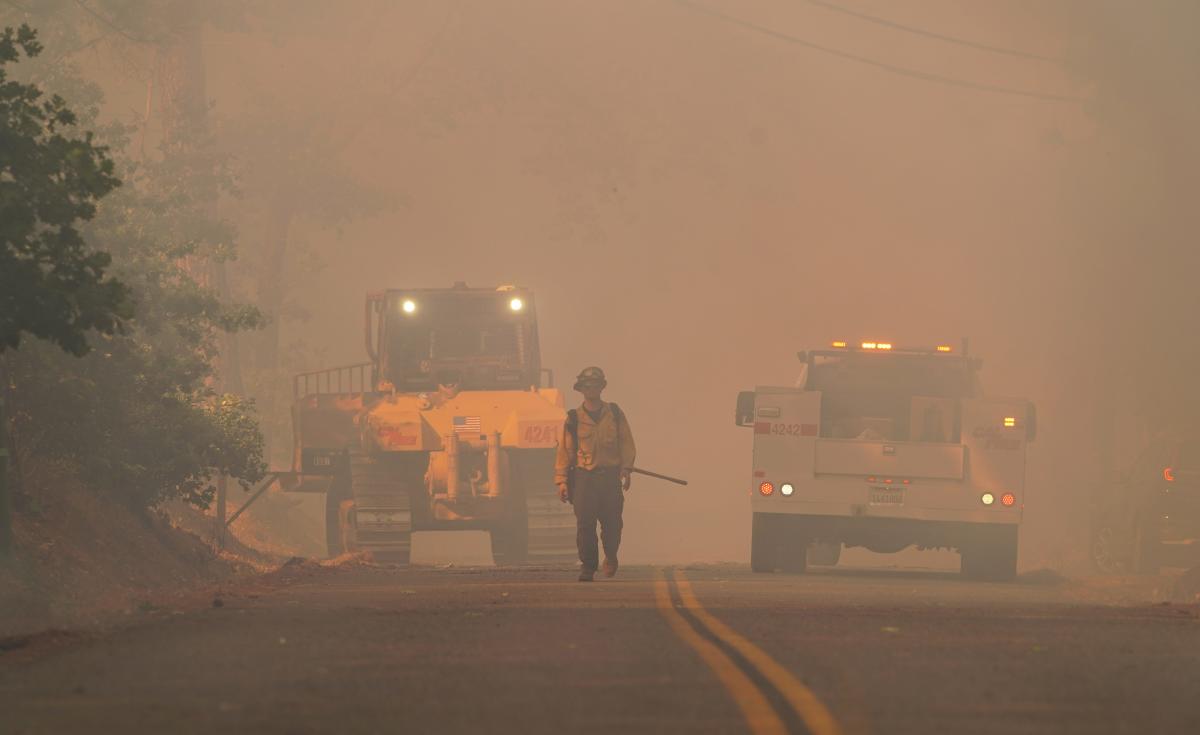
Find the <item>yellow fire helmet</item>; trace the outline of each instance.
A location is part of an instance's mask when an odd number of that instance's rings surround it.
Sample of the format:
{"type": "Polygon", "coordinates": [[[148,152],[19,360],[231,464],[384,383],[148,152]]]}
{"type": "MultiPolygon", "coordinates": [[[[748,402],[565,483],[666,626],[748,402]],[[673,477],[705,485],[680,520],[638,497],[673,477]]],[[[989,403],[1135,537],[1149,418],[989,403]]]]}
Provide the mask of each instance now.
{"type": "Polygon", "coordinates": [[[602,388],[608,384],[604,373],[602,369],[596,366],[592,366],[586,368],[578,375],[573,389],[579,392],[585,384],[592,384],[599,383],[602,388]]]}

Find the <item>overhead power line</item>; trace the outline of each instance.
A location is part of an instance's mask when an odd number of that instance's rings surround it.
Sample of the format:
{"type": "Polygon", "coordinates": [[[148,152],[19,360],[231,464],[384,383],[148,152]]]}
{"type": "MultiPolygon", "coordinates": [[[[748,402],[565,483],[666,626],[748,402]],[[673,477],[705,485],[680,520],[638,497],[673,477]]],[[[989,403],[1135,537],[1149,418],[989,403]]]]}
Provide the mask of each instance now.
{"type": "Polygon", "coordinates": [[[75,5],[99,22],[127,39],[136,43],[147,44],[153,44],[157,42],[153,39],[149,38],[142,38],[134,35],[119,25],[114,21],[92,8],[82,0],[74,0],[75,5]]]}
{"type": "Polygon", "coordinates": [[[695,11],[707,14],[728,23],[799,46],[887,71],[900,76],[978,91],[1037,99],[1048,101],[1077,103],[1083,101],[1077,97],[1026,90],[978,82],[935,74],[899,66],[819,44],[800,37],[781,32],[716,10],[688,0],[674,0],[679,4],[695,11]]]}
{"type": "Polygon", "coordinates": [[[1060,60],[1030,52],[994,46],[895,22],[881,17],[868,14],[824,0],[803,0],[809,4],[893,29],[925,37],[984,51],[1056,64],[1061,64],[1060,60]]]}

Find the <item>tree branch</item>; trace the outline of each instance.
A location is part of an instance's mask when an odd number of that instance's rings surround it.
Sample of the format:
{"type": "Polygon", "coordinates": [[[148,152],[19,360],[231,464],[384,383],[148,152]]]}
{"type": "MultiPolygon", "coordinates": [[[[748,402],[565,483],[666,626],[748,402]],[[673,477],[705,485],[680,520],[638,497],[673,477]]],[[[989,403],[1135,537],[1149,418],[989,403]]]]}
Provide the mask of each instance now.
{"type": "Polygon", "coordinates": [[[93,9],[82,0],[74,0],[75,5],[99,22],[107,26],[125,38],[136,43],[149,44],[156,44],[156,40],[137,37],[120,27],[115,22],[93,9]]]}

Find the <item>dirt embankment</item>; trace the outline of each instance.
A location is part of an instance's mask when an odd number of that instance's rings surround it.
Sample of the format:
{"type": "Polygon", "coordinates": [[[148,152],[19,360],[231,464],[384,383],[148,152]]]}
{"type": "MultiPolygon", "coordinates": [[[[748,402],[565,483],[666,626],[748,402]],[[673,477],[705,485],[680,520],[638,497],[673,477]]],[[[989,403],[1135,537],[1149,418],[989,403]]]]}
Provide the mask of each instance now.
{"type": "Polygon", "coordinates": [[[127,616],[203,600],[220,587],[276,567],[283,560],[272,551],[250,549],[230,534],[224,550],[218,550],[212,542],[213,519],[196,509],[172,506],[170,515],[164,511],[137,511],[116,504],[74,481],[58,477],[36,493],[15,516],[15,556],[0,563],[0,638],[53,629],[91,627],[116,623],[127,616]]]}

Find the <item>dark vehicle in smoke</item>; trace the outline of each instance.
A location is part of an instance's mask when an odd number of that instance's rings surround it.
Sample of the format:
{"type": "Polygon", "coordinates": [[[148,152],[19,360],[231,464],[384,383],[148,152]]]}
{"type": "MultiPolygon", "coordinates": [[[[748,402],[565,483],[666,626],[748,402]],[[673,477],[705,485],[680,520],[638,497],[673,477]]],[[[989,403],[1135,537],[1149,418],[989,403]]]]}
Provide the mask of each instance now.
{"type": "Polygon", "coordinates": [[[1176,438],[1153,440],[1141,454],[1127,473],[1098,492],[1093,507],[1091,534],[1091,559],[1097,570],[1106,574],[1156,574],[1162,566],[1192,566],[1200,562],[1200,438],[1176,438]]]}
{"type": "Polygon", "coordinates": [[[532,555],[569,555],[574,547],[574,519],[568,506],[559,503],[553,481],[554,451],[565,416],[562,393],[552,387],[552,374],[541,368],[534,298],[528,290],[512,287],[470,288],[460,283],[449,289],[402,289],[370,294],[365,301],[365,338],[370,362],[297,375],[294,380],[294,471],[288,484],[295,490],[326,493],[326,544],[330,555],[359,550],[407,563],[414,530],[490,530],[496,559],[512,563],[532,555]]]}
{"type": "Polygon", "coordinates": [[[862,546],[879,553],[893,553],[910,546],[958,549],[966,576],[1007,581],[1016,575],[1018,536],[1024,498],[1026,447],[1037,435],[1035,406],[1023,399],[984,397],[977,377],[982,362],[948,345],[903,350],[887,342],[867,341],[852,345],[840,340],[829,349],[801,353],[802,374],[794,387],[761,386],[738,395],[736,422],[754,430],[752,467],[748,486],[753,514],[751,564],[754,571],[803,571],[808,563],[835,563],[841,546],[862,546]]]}

